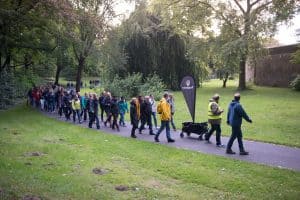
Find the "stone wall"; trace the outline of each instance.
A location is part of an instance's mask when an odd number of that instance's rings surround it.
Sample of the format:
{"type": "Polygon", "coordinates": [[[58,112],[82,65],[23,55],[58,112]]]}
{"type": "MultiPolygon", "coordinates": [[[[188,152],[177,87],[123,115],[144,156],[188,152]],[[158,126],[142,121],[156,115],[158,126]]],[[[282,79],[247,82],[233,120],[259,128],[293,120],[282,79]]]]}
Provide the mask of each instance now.
{"type": "Polygon", "coordinates": [[[261,58],[257,60],[255,65],[248,64],[246,68],[246,81],[253,81],[257,85],[265,86],[280,87],[288,87],[291,81],[295,78],[297,74],[300,74],[300,64],[294,64],[290,62],[291,58],[291,54],[295,52],[298,48],[297,45],[291,45],[285,46],[272,48],[268,49],[270,54],[261,58]]]}

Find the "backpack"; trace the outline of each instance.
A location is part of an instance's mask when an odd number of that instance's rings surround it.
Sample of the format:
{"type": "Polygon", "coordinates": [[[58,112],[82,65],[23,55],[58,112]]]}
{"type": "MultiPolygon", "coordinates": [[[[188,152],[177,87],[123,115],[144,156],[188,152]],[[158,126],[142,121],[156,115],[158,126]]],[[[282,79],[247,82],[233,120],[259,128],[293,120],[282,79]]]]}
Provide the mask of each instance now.
{"type": "Polygon", "coordinates": [[[160,101],[157,106],[157,112],[158,114],[162,114],[163,109],[162,108],[162,102],[160,101]]]}

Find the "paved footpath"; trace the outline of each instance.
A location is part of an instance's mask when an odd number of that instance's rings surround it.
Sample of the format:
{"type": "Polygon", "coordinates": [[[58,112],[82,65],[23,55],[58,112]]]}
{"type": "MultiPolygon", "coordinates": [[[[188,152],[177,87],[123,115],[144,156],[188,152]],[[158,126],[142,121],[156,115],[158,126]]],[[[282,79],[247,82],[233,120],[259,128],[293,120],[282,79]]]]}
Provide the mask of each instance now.
{"type": "MultiPolygon", "coordinates": [[[[213,135],[210,140],[213,143],[209,144],[204,141],[198,140],[198,135],[192,133],[190,137],[185,136],[184,138],[181,138],[180,135],[181,130],[177,130],[176,132],[171,131],[171,136],[177,141],[174,143],[168,143],[166,138],[165,129],[160,135],[160,144],[161,144],[181,149],[185,149],[199,152],[203,153],[216,155],[234,159],[236,159],[256,163],[272,166],[280,168],[285,168],[297,171],[300,171],[300,148],[283,146],[284,145],[276,145],[267,143],[245,140],[243,140],[245,148],[250,154],[247,156],[243,156],[239,155],[238,146],[237,140],[234,142],[232,150],[238,153],[234,155],[229,155],[225,153],[225,148],[220,148],[215,146],[215,139],[213,135]]],[[[110,128],[104,126],[102,122],[100,130],[106,133],[118,135],[126,137],[130,137],[131,125],[127,125],[127,127],[120,127],[120,131],[113,130],[110,128]]],[[[137,129],[136,133],[138,139],[151,142],[154,142],[154,136],[150,135],[148,130],[144,130],[143,134],[139,134],[137,129]]],[[[62,121],[66,121],[64,117],[60,118],[57,114],[47,114],[48,116],[62,121]]],[[[227,144],[229,137],[222,136],[222,144],[227,144]]],[[[76,123],[76,125],[80,125],[84,127],[88,127],[86,122],[80,124],[76,123]]],[[[72,120],[67,123],[74,124],[72,120]]],[[[94,129],[96,130],[94,125],[94,129]]]]}

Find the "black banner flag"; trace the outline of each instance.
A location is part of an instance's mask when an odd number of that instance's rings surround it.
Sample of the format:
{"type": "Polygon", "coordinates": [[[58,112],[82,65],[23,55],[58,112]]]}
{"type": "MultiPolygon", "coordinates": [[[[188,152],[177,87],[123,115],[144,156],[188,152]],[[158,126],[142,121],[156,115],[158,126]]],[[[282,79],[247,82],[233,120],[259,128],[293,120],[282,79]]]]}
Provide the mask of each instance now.
{"type": "Polygon", "coordinates": [[[192,117],[194,123],[195,117],[195,112],[196,94],[196,87],[195,82],[193,77],[189,76],[185,76],[182,80],[180,86],[184,96],[186,102],[190,113],[192,117]]]}

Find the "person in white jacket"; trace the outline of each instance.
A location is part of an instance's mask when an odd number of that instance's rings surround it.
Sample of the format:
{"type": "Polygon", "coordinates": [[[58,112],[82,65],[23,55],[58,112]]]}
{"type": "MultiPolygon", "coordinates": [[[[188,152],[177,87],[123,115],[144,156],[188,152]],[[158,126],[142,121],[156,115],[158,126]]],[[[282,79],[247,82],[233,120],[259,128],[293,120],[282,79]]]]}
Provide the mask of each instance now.
{"type": "Polygon", "coordinates": [[[157,125],[156,110],[157,108],[155,100],[153,95],[151,94],[150,93],[150,97],[149,101],[151,105],[152,109],[151,115],[153,119],[155,128],[157,129],[158,126],[157,125]]]}

